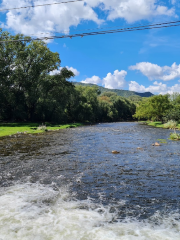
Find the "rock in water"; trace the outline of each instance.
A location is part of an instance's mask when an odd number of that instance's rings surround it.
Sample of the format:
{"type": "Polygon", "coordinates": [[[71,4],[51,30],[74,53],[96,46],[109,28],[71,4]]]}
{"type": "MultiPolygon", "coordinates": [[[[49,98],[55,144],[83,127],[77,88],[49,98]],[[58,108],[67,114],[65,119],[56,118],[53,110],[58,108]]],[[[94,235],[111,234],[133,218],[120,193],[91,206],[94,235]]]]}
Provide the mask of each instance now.
{"type": "Polygon", "coordinates": [[[156,142],[151,145],[153,146],[162,146],[157,142],[156,142]]]}
{"type": "Polygon", "coordinates": [[[114,150],[111,152],[114,154],[119,154],[121,152],[114,150]]]}

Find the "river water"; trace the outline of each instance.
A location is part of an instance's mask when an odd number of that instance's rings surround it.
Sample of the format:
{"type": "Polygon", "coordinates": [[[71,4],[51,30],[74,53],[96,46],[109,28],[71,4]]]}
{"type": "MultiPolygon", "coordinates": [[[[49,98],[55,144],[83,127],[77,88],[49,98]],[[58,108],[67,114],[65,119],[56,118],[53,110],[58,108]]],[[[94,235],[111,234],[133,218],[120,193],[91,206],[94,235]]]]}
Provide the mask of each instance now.
{"type": "Polygon", "coordinates": [[[0,240],[125,240],[180,240],[180,142],[168,140],[170,130],[159,129],[135,123],[109,123],[63,130],[56,132],[50,132],[40,135],[17,135],[0,139],[0,240]],[[167,143],[157,147],[151,145],[159,139],[166,139],[167,143]],[[112,150],[117,150],[121,154],[112,154],[112,150]]]}

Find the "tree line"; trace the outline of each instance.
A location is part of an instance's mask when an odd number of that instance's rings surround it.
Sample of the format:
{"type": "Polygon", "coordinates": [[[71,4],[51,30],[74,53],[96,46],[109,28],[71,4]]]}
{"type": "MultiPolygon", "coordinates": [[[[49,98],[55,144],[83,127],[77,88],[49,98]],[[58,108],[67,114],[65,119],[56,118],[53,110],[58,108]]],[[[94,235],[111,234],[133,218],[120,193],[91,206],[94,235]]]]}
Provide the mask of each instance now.
{"type": "Polygon", "coordinates": [[[12,35],[9,33],[1,30],[0,31],[0,41],[5,41],[4,43],[0,42],[0,121],[29,121],[33,122],[37,121],[46,122],[44,121],[51,122],[65,123],[72,122],[103,122],[110,121],[131,120],[136,108],[135,104],[131,101],[112,92],[106,92],[102,94],[96,86],[92,87],[75,86],[68,80],[74,76],[73,72],[66,68],[62,68],[57,75],[53,75],[49,73],[60,68],[61,61],[58,53],[50,51],[45,42],[41,41],[28,41],[30,39],[20,34],[16,35],[12,35]],[[19,40],[17,41],[10,41],[8,40],[19,40]]]}
{"type": "Polygon", "coordinates": [[[180,121],[180,94],[178,93],[172,93],[174,94],[159,95],[153,96],[149,98],[142,98],[142,100],[138,102],[136,112],[133,117],[136,119],[141,120],[149,120],[156,121],[167,122],[171,120],[176,121],[180,121]]]}

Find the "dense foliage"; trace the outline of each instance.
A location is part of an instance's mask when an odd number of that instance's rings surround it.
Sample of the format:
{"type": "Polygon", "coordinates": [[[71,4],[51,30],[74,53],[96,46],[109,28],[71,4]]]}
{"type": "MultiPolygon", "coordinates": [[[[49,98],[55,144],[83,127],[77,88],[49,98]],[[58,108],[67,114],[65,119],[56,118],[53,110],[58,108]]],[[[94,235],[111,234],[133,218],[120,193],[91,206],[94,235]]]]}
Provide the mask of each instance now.
{"type": "Polygon", "coordinates": [[[59,54],[51,52],[45,43],[41,41],[34,41],[28,42],[20,39],[30,40],[22,35],[13,36],[8,33],[1,30],[0,33],[0,40],[6,43],[0,43],[0,121],[31,121],[68,122],[72,122],[76,121],[85,122],[87,121],[92,122],[130,120],[135,112],[135,106],[131,101],[119,96],[115,93],[110,92],[100,95],[99,87],[93,86],[75,86],[72,83],[68,81],[74,74],[66,68],[62,68],[58,74],[54,75],[50,74],[52,71],[60,68],[60,62],[59,54]],[[21,40],[19,41],[8,41],[10,40],[21,40]]]}
{"type": "Polygon", "coordinates": [[[168,95],[169,97],[169,99],[171,103],[171,108],[167,111],[166,112],[164,115],[164,120],[167,121],[172,120],[176,121],[180,121],[180,94],[178,93],[173,93],[172,95],[168,95]]]}
{"type": "Polygon", "coordinates": [[[167,122],[171,120],[176,121],[180,121],[180,95],[179,93],[175,93],[171,95],[168,95],[170,94],[153,96],[149,98],[143,98],[141,102],[139,102],[134,117],[135,118],[143,120],[151,120],[156,121],[167,122]]]}

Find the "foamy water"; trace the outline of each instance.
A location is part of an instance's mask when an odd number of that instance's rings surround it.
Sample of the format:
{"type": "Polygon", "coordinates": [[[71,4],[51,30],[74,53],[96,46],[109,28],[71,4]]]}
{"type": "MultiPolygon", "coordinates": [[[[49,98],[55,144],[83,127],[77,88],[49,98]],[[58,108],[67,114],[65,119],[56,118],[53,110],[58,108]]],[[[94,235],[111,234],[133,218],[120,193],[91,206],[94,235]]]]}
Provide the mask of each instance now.
{"type": "MultiPolygon", "coordinates": [[[[11,187],[1,189],[0,196],[0,240],[12,240],[16,239],[21,240],[180,240],[180,217],[178,213],[173,213],[163,216],[157,212],[149,219],[142,221],[135,219],[126,219],[122,221],[118,221],[115,213],[110,213],[110,206],[106,206],[95,204],[92,200],[88,199],[84,201],[80,201],[71,196],[68,190],[66,187],[54,190],[54,186],[46,186],[36,183],[33,184],[28,183],[24,184],[17,184],[11,187]]],[[[126,204],[120,200],[118,204],[126,204]]]]}

